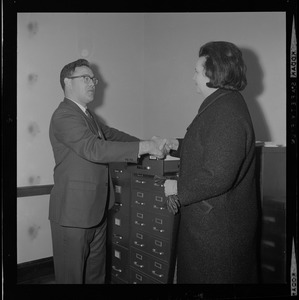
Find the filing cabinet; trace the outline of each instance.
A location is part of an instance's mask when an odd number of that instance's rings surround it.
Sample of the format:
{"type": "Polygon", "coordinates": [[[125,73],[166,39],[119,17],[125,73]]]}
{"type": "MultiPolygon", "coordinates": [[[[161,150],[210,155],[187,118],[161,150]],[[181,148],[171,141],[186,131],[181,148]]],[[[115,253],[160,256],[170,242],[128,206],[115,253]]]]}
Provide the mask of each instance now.
{"type": "Polygon", "coordinates": [[[109,166],[113,184],[115,196],[115,205],[110,209],[108,214],[107,237],[107,280],[109,283],[122,284],[129,283],[129,259],[130,215],[131,191],[131,178],[130,165],[123,163],[114,163],[109,166]]]}
{"type": "Polygon", "coordinates": [[[286,147],[261,147],[261,190],[262,212],[262,223],[261,246],[261,274],[263,283],[286,283],[286,147]]]}
{"type": "Polygon", "coordinates": [[[172,283],[175,265],[175,254],[176,238],[180,215],[172,215],[167,209],[163,185],[156,180],[156,176],[167,178],[176,178],[178,172],[179,164],[179,160],[164,161],[152,160],[147,156],[135,169],[131,176],[131,224],[130,247],[130,261],[131,275],[130,282],[134,284],[143,283],[161,284],[172,283]]]}
{"type": "Polygon", "coordinates": [[[261,261],[262,279],[263,283],[285,283],[286,277],[286,219],[285,198],[263,198],[262,219],[262,227],[261,250],[261,261]]]}
{"type": "Polygon", "coordinates": [[[172,283],[175,266],[175,248],[177,232],[180,215],[174,215],[167,210],[166,201],[163,184],[156,181],[156,176],[167,178],[176,178],[178,173],[179,164],[179,160],[157,160],[147,156],[143,156],[137,165],[122,163],[116,163],[110,164],[110,169],[115,195],[115,204],[108,214],[107,245],[107,282],[115,284],[161,284],[172,283]]]}

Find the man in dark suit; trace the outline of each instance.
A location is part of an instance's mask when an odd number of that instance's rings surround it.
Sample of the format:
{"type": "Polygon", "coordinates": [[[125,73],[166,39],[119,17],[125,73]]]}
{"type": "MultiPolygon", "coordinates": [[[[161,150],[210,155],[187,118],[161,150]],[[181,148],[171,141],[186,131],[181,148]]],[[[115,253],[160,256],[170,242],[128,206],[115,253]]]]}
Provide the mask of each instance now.
{"type": "Polygon", "coordinates": [[[60,81],[65,97],[53,114],[50,125],[49,134],[55,160],[54,177],[54,186],[50,194],[49,217],[51,226],[56,283],[105,283],[106,243],[106,211],[114,205],[114,193],[108,165],[111,162],[129,162],[136,163],[139,155],[147,153],[161,158],[167,153],[166,140],[155,137],[147,141],[141,141],[137,138],[102,124],[98,124],[87,109],[87,104],[94,100],[95,87],[98,82],[87,60],[80,59],[63,67],[60,76],[60,81]]]}

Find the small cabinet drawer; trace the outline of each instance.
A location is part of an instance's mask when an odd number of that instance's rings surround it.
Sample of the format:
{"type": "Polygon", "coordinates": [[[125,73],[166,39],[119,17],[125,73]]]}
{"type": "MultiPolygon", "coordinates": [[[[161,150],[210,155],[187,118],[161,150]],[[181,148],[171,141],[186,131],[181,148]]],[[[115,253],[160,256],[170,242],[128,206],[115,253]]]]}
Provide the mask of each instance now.
{"type": "Polygon", "coordinates": [[[115,210],[120,210],[125,214],[129,215],[130,210],[131,194],[130,190],[128,189],[124,189],[123,186],[114,184],[115,198],[115,202],[113,208],[115,210]]]}
{"type": "Polygon", "coordinates": [[[164,185],[156,182],[155,181],[153,176],[149,176],[137,174],[133,174],[131,179],[132,189],[145,190],[149,191],[153,191],[164,192],[164,185]]]}
{"type": "Polygon", "coordinates": [[[150,214],[146,211],[140,209],[138,210],[132,209],[131,216],[131,223],[132,229],[135,228],[139,230],[140,229],[144,231],[150,231],[151,222],[151,218],[150,214]]]}
{"type": "Polygon", "coordinates": [[[172,231],[173,218],[167,215],[167,216],[160,214],[155,214],[151,212],[142,210],[132,210],[131,219],[131,226],[142,230],[150,234],[164,238],[168,239],[171,237],[172,231]]]}
{"type": "Polygon", "coordinates": [[[263,231],[265,234],[268,233],[277,233],[284,234],[285,236],[286,226],[285,213],[282,211],[272,209],[268,209],[263,211],[262,222],[263,220],[263,231]]]}
{"type": "Polygon", "coordinates": [[[149,247],[149,239],[148,234],[140,230],[134,226],[135,227],[132,227],[130,238],[130,245],[141,250],[146,251],[149,247]]]}
{"type": "Polygon", "coordinates": [[[130,283],[135,284],[155,284],[160,283],[154,280],[150,277],[136,270],[132,269],[130,271],[130,283]]]}
{"type": "Polygon", "coordinates": [[[268,235],[262,237],[261,244],[261,253],[262,257],[276,257],[280,259],[285,256],[286,252],[286,240],[282,236],[276,235],[272,235],[268,234],[268,235]]]}
{"type": "Polygon", "coordinates": [[[160,214],[171,215],[170,214],[167,209],[166,198],[163,193],[156,192],[144,190],[140,190],[134,189],[132,191],[132,199],[131,206],[136,208],[137,209],[147,210],[156,213],[160,214]]]}
{"type": "Polygon", "coordinates": [[[149,257],[144,253],[132,247],[130,249],[130,265],[136,269],[137,269],[145,273],[148,273],[149,267],[149,257]]]}
{"type": "Polygon", "coordinates": [[[123,214],[129,215],[130,210],[131,194],[129,183],[130,182],[125,183],[123,182],[119,182],[113,181],[113,185],[115,198],[115,203],[112,209],[116,210],[117,211],[122,211],[123,214]]]}
{"type": "Polygon", "coordinates": [[[167,238],[169,239],[171,235],[171,232],[173,220],[169,216],[154,214],[150,214],[151,216],[151,224],[149,228],[150,228],[150,233],[163,238],[167,238]]]}
{"type": "Polygon", "coordinates": [[[154,278],[162,283],[167,283],[168,279],[169,265],[154,258],[151,258],[149,262],[149,274],[154,278]]]}
{"type": "Polygon", "coordinates": [[[157,159],[151,156],[145,156],[141,158],[140,158],[139,162],[136,166],[136,172],[138,173],[152,175],[163,175],[167,173],[171,173],[178,172],[180,160],[177,158],[173,158],[170,160],[166,159],[162,160],[157,159]]]}
{"type": "Polygon", "coordinates": [[[139,210],[139,209],[143,210],[147,210],[151,208],[151,201],[149,197],[148,196],[148,192],[140,190],[133,189],[132,191],[132,195],[131,206],[136,209],[139,210]]]}
{"type": "Polygon", "coordinates": [[[112,256],[111,263],[111,272],[112,276],[117,277],[123,280],[128,281],[129,276],[128,267],[129,256],[128,249],[125,248],[118,245],[113,244],[111,250],[111,258],[112,256]]]}
{"type": "Polygon", "coordinates": [[[130,241],[130,245],[135,247],[136,248],[156,257],[164,261],[168,262],[170,259],[171,250],[170,249],[170,242],[167,240],[162,239],[151,235],[138,229],[134,228],[131,233],[130,241]]]}
{"type": "Polygon", "coordinates": [[[135,247],[131,247],[130,264],[133,270],[138,270],[140,274],[144,274],[152,278],[160,283],[167,283],[169,270],[169,265],[166,263],[144,252],[134,248],[135,247]]]}
{"type": "Polygon", "coordinates": [[[149,236],[148,239],[148,245],[147,249],[148,249],[150,254],[166,262],[169,262],[170,260],[171,249],[170,248],[170,242],[157,237],[149,236]]]}
{"type": "Polygon", "coordinates": [[[262,278],[263,283],[284,283],[285,279],[285,261],[280,258],[281,259],[272,259],[268,257],[265,257],[262,262],[261,266],[262,278]]]}
{"type": "Polygon", "coordinates": [[[108,226],[109,226],[108,230],[109,236],[108,236],[111,241],[111,242],[125,246],[125,247],[129,247],[129,231],[128,229],[130,225],[130,222],[129,217],[120,213],[115,213],[111,212],[109,213],[108,226]]]}
{"type": "Polygon", "coordinates": [[[130,168],[127,163],[117,162],[119,163],[110,163],[109,165],[109,169],[111,176],[112,179],[129,180],[130,180],[131,174],[130,168]]]}
{"type": "Polygon", "coordinates": [[[152,208],[153,212],[164,214],[166,215],[170,215],[169,211],[167,209],[166,198],[164,194],[165,193],[152,193],[150,196],[151,201],[152,205],[152,208]]]}

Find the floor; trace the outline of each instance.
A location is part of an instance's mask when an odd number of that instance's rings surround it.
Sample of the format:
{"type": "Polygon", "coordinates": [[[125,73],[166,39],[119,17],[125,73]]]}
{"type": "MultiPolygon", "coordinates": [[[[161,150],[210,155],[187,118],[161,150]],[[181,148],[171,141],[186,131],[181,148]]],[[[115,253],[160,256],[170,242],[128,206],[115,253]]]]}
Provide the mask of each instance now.
{"type": "Polygon", "coordinates": [[[55,284],[55,279],[54,274],[49,275],[40,277],[25,281],[21,282],[18,283],[21,284],[55,284]]]}
{"type": "MultiPolygon", "coordinates": [[[[40,276],[32,275],[32,279],[20,281],[19,280],[18,284],[55,284],[55,280],[54,269],[50,268],[48,268],[46,273],[44,272],[43,274],[48,274],[40,276]]],[[[176,281],[177,277],[177,263],[175,266],[174,278],[173,282],[174,284],[178,282],[176,281]]],[[[41,266],[40,268],[42,268],[41,266]]]]}

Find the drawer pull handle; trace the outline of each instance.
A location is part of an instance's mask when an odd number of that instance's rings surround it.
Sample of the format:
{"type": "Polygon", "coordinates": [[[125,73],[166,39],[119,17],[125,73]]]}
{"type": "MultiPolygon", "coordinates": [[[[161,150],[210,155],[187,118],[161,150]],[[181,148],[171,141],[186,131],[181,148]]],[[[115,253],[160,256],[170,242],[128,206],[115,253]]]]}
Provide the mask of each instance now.
{"type": "Polygon", "coordinates": [[[137,168],[143,170],[149,170],[152,168],[149,166],[143,166],[137,165],[137,168]]]}
{"type": "Polygon", "coordinates": [[[263,219],[265,221],[275,223],[276,219],[275,221],[275,217],[268,216],[264,216],[263,219]]]}
{"type": "Polygon", "coordinates": [[[143,268],[144,266],[145,265],[140,265],[135,261],[134,260],[134,265],[140,268],[143,268]]]}
{"type": "Polygon", "coordinates": [[[156,270],[152,270],[152,274],[153,274],[158,277],[160,278],[163,277],[163,274],[159,274],[154,271],[156,270]]]}
{"type": "Polygon", "coordinates": [[[135,203],[139,205],[143,205],[142,206],[146,204],[144,202],[140,202],[136,200],[135,199],[135,203]]]}
{"type": "Polygon", "coordinates": [[[146,181],[140,180],[135,180],[136,183],[142,184],[146,183],[146,181]]]}
{"type": "Polygon", "coordinates": [[[141,226],[145,226],[145,223],[141,223],[137,221],[133,222],[137,225],[141,226]]]}
{"type": "Polygon", "coordinates": [[[122,170],[115,169],[114,172],[117,173],[122,173],[124,171],[122,170]]]}
{"type": "Polygon", "coordinates": [[[154,226],[153,229],[155,231],[157,231],[161,233],[165,231],[165,230],[162,229],[158,229],[158,228],[154,226]]]}
{"type": "Polygon", "coordinates": [[[140,244],[136,241],[134,241],[134,244],[140,247],[144,247],[146,245],[144,244],[140,244]]]}
{"type": "Polygon", "coordinates": [[[158,183],[154,183],[154,186],[162,187],[164,186],[158,183]]]}
{"type": "Polygon", "coordinates": [[[160,252],[158,251],[154,248],[153,247],[152,251],[157,254],[162,255],[164,254],[164,252],[160,252]]]}
{"type": "Polygon", "coordinates": [[[270,265],[264,264],[262,264],[262,266],[263,268],[268,270],[272,272],[275,272],[275,267],[270,265]]]}
{"type": "Polygon", "coordinates": [[[267,240],[262,240],[262,244],[265,244],[263,245],[271,247],[275,248],[275,242],[267,240]]]}
{"type": "Polygon", "coordinates": [[[156,209],[163,210],[166,208],[160,206],[154,205],[153,207],[156,209]]]}
{"type": "Polygon", "coordinates": [[[113,264],[112,269],[115,271],[121,273],[123,271],[121,269],[117,269],[113,264]]]}
{"type": "Polygon", "coordinates": [[[122,207],[124,205],[121,203],[115,202],[114,205],[122,207]]]}
{"type": "Polygon", "coordinates": [[[113,235],[114,237],[120,239],[120,240],[124,238],[120,235],[114,234],[113,235]]]}

